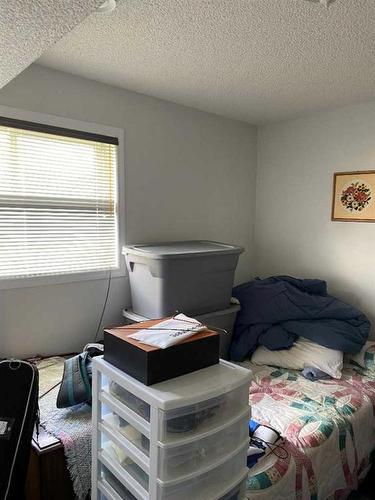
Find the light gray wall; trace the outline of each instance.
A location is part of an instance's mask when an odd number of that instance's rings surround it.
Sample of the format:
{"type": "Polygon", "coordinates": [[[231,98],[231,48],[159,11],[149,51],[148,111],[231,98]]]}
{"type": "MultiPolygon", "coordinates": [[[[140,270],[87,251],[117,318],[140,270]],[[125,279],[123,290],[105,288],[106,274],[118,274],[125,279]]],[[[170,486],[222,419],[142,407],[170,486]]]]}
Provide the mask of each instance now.
{"type": "Polygon", "coordinates": [[[375,102],[363,104],[314,114],[298,119],[262,127],[258,132],[258,160],[256,226],[255,236],[256,246],[256,271],[260,276],[286,274],[303,277],[317,277],[328,280],[330,292],[364,310],[373,321],[375,317],[375,224],[334,222],[330,221],[333,172],[375,169],[375,102]]]}
{"type": "MultiPolygon", "coordinates": [[[[123,128],[125,133],[126,219],[126,235],[127,243],[185,239],[212,239],[242,245],[247,252],[241,256],[237,274],[237,281],[245,279],[252,275],[253,255],[253,226],[255,202],[256,144],[256,129],[252,126],[113,87],[34,65],[28,69],[0,91],[0,104],[28,110],[123,128]]],[[[0,291],[0,355],[19,356],[60,353],[78,350],[94,337],[105,296],[107,281],[101,280],[0,291]]],[[[104,318],[104,324],[121,322],[121,308],[130,302],[127,279],[113,279],[108,309],[104,318]]]]}

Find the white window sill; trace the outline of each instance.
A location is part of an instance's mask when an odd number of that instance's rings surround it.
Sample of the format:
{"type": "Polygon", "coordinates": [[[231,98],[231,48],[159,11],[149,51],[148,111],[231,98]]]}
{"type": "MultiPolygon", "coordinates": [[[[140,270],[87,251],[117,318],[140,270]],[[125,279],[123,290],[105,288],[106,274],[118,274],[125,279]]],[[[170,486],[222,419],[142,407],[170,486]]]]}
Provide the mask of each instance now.
{"type": "Polygon", "coordinates": [[[56,275],[27,277],[10,279],[0,279],[0,290],[35,287],[47,285],[54,285],[66,283],[82,282],[87,281],[109,279],[109,277],[114,278],[124,277],[127,276],[126,270],[121,268],[104,271],[96,271],[77,273],[56,275]]]}

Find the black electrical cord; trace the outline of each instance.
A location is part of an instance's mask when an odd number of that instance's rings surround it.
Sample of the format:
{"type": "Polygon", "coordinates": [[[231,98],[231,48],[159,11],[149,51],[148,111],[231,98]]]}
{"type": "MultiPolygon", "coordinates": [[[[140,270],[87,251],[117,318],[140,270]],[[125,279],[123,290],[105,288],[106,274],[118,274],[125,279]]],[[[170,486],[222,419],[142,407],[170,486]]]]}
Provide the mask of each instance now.
{"type": "Polygon", "coordinates": [[[109,296],[111,285],[112,274],[112,270],[109,270],[109,274],[108,283],[107,287],[106,294],[102,310],[98,324],[96,332],[94,339],[94,342],[96,342],[99,334],[103,319],[107,304],[109,296]]]}
{"type": "Polygon", "coordinates": [[[54,389],[59,386],[62,382],[63,381],[60,381],[54,385],[50,388],[40,395],[38,399],[40,400],[41,399],[49,393],[54,389]]]}
{"type": "Polygon", "coordinates": [[[285,447],[281,446],[280,444],[274,443],[270,443],[258,437],[253,437],[250,439],[250,443],[254,446],[256,446],[262,450],[263,446],[267,447],[273,455],[280,459],[287,459],[289,456],[289,454],[285,447]],[[277,449],[278,453],[276,451],[277,449]]]}

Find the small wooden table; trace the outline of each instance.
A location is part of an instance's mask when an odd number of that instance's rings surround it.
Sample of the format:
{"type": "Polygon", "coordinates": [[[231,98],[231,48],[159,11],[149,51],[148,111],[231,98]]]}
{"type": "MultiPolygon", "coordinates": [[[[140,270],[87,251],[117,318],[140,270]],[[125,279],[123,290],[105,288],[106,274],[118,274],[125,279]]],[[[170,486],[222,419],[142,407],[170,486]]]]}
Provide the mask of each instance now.
{"type": "Polygon", "coordinates": [[[47,432],[40,426],[39,431],[39,437],[34,430],[29,466],[25,489],[25,496],[26,500],[73,500],[75,497],[72,482],[66,464],[63,446],[60,440],[56,438],[47,432]]]}

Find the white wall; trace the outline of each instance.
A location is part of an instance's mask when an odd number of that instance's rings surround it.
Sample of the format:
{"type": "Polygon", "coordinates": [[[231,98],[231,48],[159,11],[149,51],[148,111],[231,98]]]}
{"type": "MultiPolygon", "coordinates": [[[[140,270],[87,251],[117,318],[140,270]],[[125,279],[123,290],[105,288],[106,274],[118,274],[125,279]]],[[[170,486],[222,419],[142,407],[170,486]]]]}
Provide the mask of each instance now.
{"type": "Polygon", "coordinates": [[[256,226],[255,234],[256,248],[256,271],[261,276],[283,274],[304,277],[317,277],[328,280],[330,292],[352,303],[368,314],[371,320],[375,320],[375,224],[334,222],[330,221],[333,172],[375,169],[375,102],[363,104],[314,114],[298,119],[262,127],[258,132],[258,160],[256,226]]]}
{"type": "MultiPolygon", "coordinates": [[[[255,202],[256,128],[252,126],[70,75],[33,65],[0,91],[0,104],[28,110],[124,128],[125,133],[126,219],[126,239],[128,243],[183,239],[212,239],[242,245],[247,252],[241,256],[236,280],[244,280],[252,275],[253,255],[253,226],[255,202]]],[[[0,355],[15,356],[69,352],[79,349],[94,337],[105,296],[107,281],[101,280],[0,291],[0,355]]],[[[113,280],[108,308],[103,324],[121,322],[121,308],[130,303],[127,278],[113,280]]]]}

